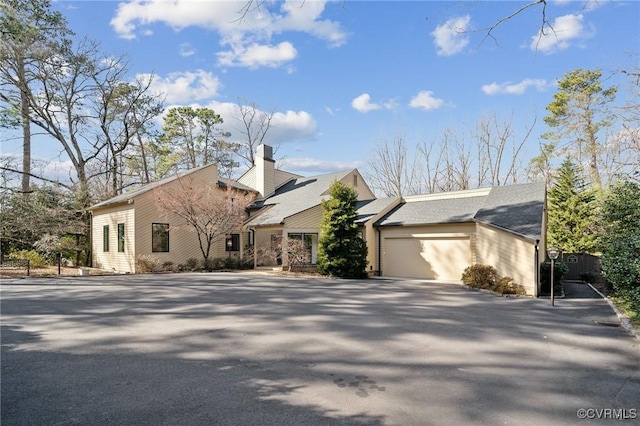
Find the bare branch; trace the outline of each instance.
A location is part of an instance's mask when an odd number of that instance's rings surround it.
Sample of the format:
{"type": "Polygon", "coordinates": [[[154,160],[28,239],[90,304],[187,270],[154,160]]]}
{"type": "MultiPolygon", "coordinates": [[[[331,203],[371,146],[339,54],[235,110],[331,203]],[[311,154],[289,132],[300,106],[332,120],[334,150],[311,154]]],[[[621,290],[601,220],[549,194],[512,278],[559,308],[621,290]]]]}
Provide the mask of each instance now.
{"type": "MultiPolygon", "coordinates": [[[[28,173],[30,177],[62,187],[69,190],[74,190],[71,186],[64,184],[58,181],[46,178],[32,173],[28,173]]],[[[0,166],[0,170],[13,173],[16,173],[21,175],[26,173],[26,172],[8,167],[0,166]]],[[[32,190],[28,192],[33,192],[32,190]]]]}
{"type": "Polygon", "coordinates": [[[196,234],[203,257],[205,261],[209,258],[212,245],[227,235],[238,231],[246,217],[246,209],[254,198],[253,194],[237,190],[228,185],[225,190],[211,185],[204,185],[189,178],[178,178],[171,186],[160,187],[156,196],[156,205],[165,217],[172,217],[180,222],[174,228],[185,228],[196,234]]]}

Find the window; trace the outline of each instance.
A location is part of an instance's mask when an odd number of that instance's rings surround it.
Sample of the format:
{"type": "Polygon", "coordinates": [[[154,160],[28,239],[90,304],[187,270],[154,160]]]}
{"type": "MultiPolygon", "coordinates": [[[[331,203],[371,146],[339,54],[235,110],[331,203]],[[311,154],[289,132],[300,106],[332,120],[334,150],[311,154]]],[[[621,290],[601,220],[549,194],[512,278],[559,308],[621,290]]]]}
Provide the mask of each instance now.
{"type": "Polygon", "coordinates": [[[299,240],[304,242],[304,245],[308,253],[308,262],[312,264],[316,264],[317,260],[318,234],[316,233],[289,233],[288,238],[292,240],[299,240]]]}
{"type": "Polygon", "coordinates": [[[109,250],[109,225],[104,225],[103,228],[103,250],[104,252],[108,252],[109,250]]]}
{"type": "Polygon", "coordinates": [[[125,224],[120,222],[117,226],[118,232],[118,252],[124,252],[125,250],[125,224]]]}
{"type": "Polygon", "coordinates": [[[227,235],[227,237],[225,241],[225,249],[227,252],[234,251],[240,251],[240,235],[238,234],[229,234],[231,235],[227,235]]]}
{"type": "Polygon", "coordinates": [[[169,224],[163,223],[152,223],[152,252],[169,252],[169,224]]]}

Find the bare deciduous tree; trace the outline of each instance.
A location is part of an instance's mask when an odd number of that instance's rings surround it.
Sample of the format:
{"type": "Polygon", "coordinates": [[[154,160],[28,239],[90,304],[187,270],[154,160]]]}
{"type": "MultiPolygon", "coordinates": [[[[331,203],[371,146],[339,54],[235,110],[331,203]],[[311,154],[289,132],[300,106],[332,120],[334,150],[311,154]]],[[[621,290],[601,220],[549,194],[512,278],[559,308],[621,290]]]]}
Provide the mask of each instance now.
{"type": "Polygon", "coordinates": [[[290,237],[286,239],[284,250],[287,254],[288,270],[291,272],[294,267],[303,265],[307,265],[311,263],[311,252],[303,239],[293,238],[290,237]]]}
{"type": "MultiPolygon", "coordinates": [[[[625,87],[629,94],[628,100],[622,107],[618,108],[616,112],[622,127],[617,133],[608,137],[608,149],[616,154],[607,154],[606,162],[611,166],[608,172],[611,181],[615,176],[622,175],[627,176],[640,181],[640,109],[638,101],[640,98],[640,67],[637,65],[633,65],[627,70],[620,70],[619,73],[627,76],[625,87]]],[[[640,53],[637,53],[633,56],[637,57],[640,53]]]]}
{"type": "Polygon", "coordinates": [[[156,202],[159,211],[168,217],[175,217],[181,222],[171,228],[183,228],[192,232],[197,236],[199,247],[205,263],[209,258],[212,245],[224,239],[226,235],[237,232],[246,218],[246,209],[254,198],[254,194],[234,189],[230,186],[223,188],[213,185],[206,185],[189,178],[178,178],[176,184],[158,188],[156,202]]]}
{"type": "MultiPolygon", "coordinates": [[[[113,66],[105,70],[104,75],[95,75],[94,80],[97,94],[94,108],[96,117],[101,131],[97,135],[97,139],[103,141],[106,148],[104,155],[103,170],[106,178],[105,182],[110,187],[109,196],[115,196],[121,193],[129,183],[125,181],[128,174],[125,169],[127,165],[126,152],[131,144],[141,140],[155,117],[159,116],[163,109],[163,103],[148,93],[153,77],[142,77],[130,83],[125,82],[127,68],[125,58],[110,59],[113,66]]],[[[144,171],[146,181],[133,183],[149,183],[149,177],[144,150],[142,150],[140,158],[144,171]]]]}
{"type": "Polygon", "coordinates": [[[372,156],[368,163],[370,171],[366,171],[366,176],[369,183],[374,190],[378,190],[388,197],[393,197],[411,194],[417,192],[417,186],[418,166],[415,160],[410,158],[404,136],[398,136],[392,141],[386,138],[381,139],[375,148],[372,156]]]}
{"type": "Polygon", "coordinates": [[[417,144],[413,150],[407,145],[404,136],[396,138],[392,144],[386,138],[378,145],[368,164],[369,168],[365,173],[373,189],[389,196],[408,195],[422,193],[462,190],[485,186],[496,186],[517,183],[527,179],[520,169],[523,148],[530,136],[536,121],[535,116],[531,125],[526,127],[524,135],[517,136],[512,124],[513,117],[501,120],[496,115],[481,118],[472,135],[466,135],[464,131],[448,128],[435,139],[417,144]]]}
{"type": "Polygon", "coordinates": [[[265,111],[261,111],[256,103],[247,100],[239,101],[238,114],[232,117],[241,124],[236,129],[240,135],[243,135],[243,139],[237,142],[239,146],[237,153],[245,162],[248,167],[253,166],[255,153],[257,146],[263,143],[266,136],[272,125],[272,121],[276,110],[265,111]]]}
{"type": "Polygon", "coordinates": [[[494,186],[504,185],[517,182],[519,178],[519,161],[521,152],[532,131],[536,121],[535,115],[525,134],[519,141],[515,140],[515,135],[512,124],[512,117],[501,122],[495,114],[481,119],[476,128],[476,134],[478,149],[478,184],[494,186]]]}

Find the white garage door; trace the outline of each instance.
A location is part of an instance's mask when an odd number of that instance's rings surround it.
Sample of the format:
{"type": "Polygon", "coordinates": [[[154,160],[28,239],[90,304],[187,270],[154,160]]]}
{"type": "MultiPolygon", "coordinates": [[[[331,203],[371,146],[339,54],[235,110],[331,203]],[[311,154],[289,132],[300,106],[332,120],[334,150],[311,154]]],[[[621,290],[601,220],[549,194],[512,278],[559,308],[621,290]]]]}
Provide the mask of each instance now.
{"type": "Polygon", "coordinates": [[[469,237],[435,238],[421,238],[412,237],[408,238],[385,238],[383,249],[383,275],[388,276],[445,280],[460,280],[464,269],[471,264],[471,256],[470,241],[469,237]]]}

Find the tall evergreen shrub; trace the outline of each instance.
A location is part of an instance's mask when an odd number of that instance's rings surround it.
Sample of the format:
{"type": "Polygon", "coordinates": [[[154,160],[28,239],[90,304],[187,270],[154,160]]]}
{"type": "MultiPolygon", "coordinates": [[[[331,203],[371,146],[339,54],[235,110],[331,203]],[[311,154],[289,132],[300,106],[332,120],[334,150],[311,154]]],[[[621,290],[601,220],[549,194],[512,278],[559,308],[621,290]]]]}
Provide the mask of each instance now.
{"type": "Polygon", "coordinates": [[[336,181],[331,185],[329,193],[331,198],[322,203],[323,215],[318,252],[318,270],[321,274],[344,278],[361,278],[366,277],[367,249],[365,241],[362,239],[356,223],[357,213],[356,209],[357,193],[353,188],[336,181]]]}

